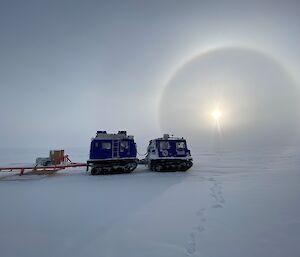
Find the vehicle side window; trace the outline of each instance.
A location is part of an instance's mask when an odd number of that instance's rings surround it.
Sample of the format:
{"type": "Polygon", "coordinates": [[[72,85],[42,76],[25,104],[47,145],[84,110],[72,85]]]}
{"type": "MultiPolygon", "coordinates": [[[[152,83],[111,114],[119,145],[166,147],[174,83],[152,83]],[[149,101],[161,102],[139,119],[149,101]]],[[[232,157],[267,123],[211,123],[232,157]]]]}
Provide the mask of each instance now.
{"type": "Polygon", "coordinates": [[[95,148],[98,148],[99,146],[98,142],[95,143],[95,148]]]}
{"type": "Polygon", "coordinates": [[[128,141],[121,141],[120,146],[120,151],[122,152],[128,149],[129,148],[129,144],[128,141]]]}
{"type": "Polygon", "coordinates": [[[183,142],[176,142],[176,149],[179,150],[184,150],[185,148],[185,142],[181,141],[183,142]]]}
{"type": "Polygon", "coordinates": [[[170,145],[168,141],[161,141],[160,144],[160,149],[162,150],[166,150],[170,149],[170,145]]]}
{"type": "Polygon", "coordinates": [[[102,149],[107,149],[105,150],[111,149],[111,143],[109,142],[102,142],[102,149]]]}

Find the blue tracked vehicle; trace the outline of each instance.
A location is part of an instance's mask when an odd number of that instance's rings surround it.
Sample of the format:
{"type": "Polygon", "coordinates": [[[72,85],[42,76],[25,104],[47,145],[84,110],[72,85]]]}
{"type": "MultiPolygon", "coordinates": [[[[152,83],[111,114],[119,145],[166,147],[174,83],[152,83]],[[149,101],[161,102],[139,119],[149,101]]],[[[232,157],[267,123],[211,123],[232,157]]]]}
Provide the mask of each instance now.
{"type": "Polygon", "coordinates": [[[193,164],[190,151],[187,147],[186,140],[183,138],[179,138],[171,137],[166,133],[163,138],[159,138],[151,140],[147,149],[147,154],[145,159],[146,163],[151,170],[156,171],[185,171],[192,167],[193,164]]]}
{"type": "Polygon", "coordinates": [[[136,157],[137,151],[133,136],[128,136],[126,131],[120,131],[116,134],[109,134],[105,131],[97,131],[96,137],[92,139],[90,147],[90,156],[87,162],[87,170],[91,169],[91,174],[95,175],[111,173],[130,173],[137,167],[138,161],[136,157]]]}

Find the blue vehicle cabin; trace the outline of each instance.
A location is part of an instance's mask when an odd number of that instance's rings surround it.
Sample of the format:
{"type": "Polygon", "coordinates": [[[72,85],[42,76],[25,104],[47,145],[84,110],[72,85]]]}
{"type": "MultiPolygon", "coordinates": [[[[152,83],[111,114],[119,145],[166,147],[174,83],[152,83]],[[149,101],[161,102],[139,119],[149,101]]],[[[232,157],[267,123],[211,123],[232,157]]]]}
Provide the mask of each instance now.
{"type": "Polygon", "coordinates": [[[92,174],[95,173],[99,174],[109,172],[117,171],[122,172],[122,171],[127,172],[131,171],[135,169],[137,165],[137,151],[133,136],[127,136],[126,131],[120,131],[116,134],[109,134],[105,131],[97,131],[96,137],[92,139],[90,147],[90,157],[88,161],[88,165],[92,167],[92,174]]]}
{"type": "Polygon", "coordinates": [[[145,159],[148,166],[151,170],[158,171],[185,171],[192,167],[193,164],[190,150],[187,147],[186,139],[182,138],[171,137],[166,133],[162,138],[158,138],[150,140],[149,145],[147,149],[147,155],[145,159]]]}

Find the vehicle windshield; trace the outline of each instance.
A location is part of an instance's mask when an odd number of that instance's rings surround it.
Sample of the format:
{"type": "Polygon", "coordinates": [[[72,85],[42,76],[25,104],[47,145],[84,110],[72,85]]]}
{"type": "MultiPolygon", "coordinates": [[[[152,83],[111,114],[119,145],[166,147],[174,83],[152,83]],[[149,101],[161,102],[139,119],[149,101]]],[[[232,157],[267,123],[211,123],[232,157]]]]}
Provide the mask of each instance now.
{"type": "Polygon", "coordinates": [[[179,141],[181,142],[176,142],[176,149],[179,150],[184,150],[186,148],[185,143],[184,141],[179,141]]]}

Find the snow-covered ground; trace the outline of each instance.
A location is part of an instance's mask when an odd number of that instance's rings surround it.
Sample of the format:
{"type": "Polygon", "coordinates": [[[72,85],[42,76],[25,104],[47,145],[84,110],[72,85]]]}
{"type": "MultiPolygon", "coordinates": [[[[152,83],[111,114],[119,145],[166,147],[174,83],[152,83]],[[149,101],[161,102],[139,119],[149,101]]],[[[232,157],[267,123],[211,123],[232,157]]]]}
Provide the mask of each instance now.
{"type": "MultiPolygon", "coordinates": [[[[216,153],[196,150],[192,152],[195,161],[192,169],[185,173],[154,173],[141,166],[132,174],[99,176],[90,176],[81,168],[60,172],[53,176],[35,175],[5,177],[0,174],[0,256],[7,257],[26,256],[30,257],[51,256],[81,256],[159,257],[194,256],[217,257],[267,257],[300,256],[300,151],[293,149],[278,153],[272,153],[267,151],[241,152],[220,151],[216,153]]],[[[32,160],[37,155],[32,152],[21,151],[13,156],[10,152],[1,149],[0,165],[9,164],[16,160],[21,163],[32,160]]],[[[86,152],[77,151],[68,151],[75,161],[85,161],[86,152]]],[[[42,155],[48,156],[46,150],[42,155]]]]}

